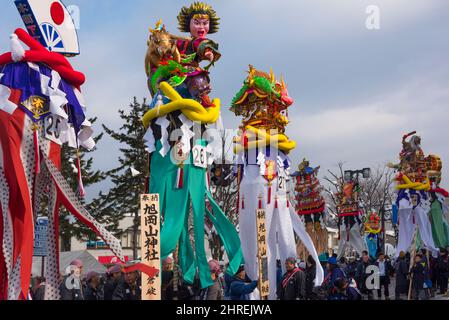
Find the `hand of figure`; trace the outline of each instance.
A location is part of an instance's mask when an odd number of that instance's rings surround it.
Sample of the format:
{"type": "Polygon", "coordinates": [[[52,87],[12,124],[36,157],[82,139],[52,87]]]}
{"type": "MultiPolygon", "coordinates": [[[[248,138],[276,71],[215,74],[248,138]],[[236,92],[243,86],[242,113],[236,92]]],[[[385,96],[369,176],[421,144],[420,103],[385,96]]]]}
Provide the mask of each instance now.
{"type": "Polygon", "coordinates": [[[205,56],[209,61],[213,61],[214,59],[214,55],[212,51],[206,51],[204,55],[205,55],[205,56]]]}

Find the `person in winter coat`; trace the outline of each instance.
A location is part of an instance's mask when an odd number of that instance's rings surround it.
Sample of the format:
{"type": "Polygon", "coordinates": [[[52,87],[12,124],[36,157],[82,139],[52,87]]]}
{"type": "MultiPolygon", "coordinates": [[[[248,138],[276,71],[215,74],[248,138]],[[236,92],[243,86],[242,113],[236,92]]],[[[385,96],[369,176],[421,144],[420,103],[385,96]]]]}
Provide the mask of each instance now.
{"type": "Polygon", "coordinates": [[[101,283],[100,279],[100,275],[96,272],[92,271],[87,274],[86,278],[86,282],[87,284],[84,290],[84,296],[85,300],[103,300],[103,295],[101,291],[100,284],[101,283]]]}
{"type": "Polygon", "coordinates": [[[412,268],[411,267],[412,285],[412,295],[414,300],[424,300],[425,298],[424,285],[426,274],[426,270],[425,265],[422,261],[422,256],[419,252],[415,257],[414,264],[412,268]]]}
{"type": "Polygon", "coordinates": [[[236,274],[232,279],[230,283],[230,296],[231,300],[250,300],[249,296],[256,288],[258,284],[258,281],[247,282],[250,280],[246,277],[246,273],[243,264],[238,270],[236,274]]]}
{"type": "Polygon", "coordinates": [[[31,292],[33,301],[34,300],[44,300],[45,296],[45,278],[43,277],[38,277],[35,279],[35,283],[33,287],[31,292]]]}
{"type": "Polygon", "coordinates": [[[343,270],[345,274],[348,279],[354,279],[355,277],[357,266],[357,262],[355,258],[356,257],[349,257],[348,260],[348,262],[345,269],[343,269],[343,270]]]}
{"type": "MultiPolygon", "coordinates": [[[[230,285],[233,279],[233,277],[226,272],[224,275],[224,299],[226,300],[230,300],[230,285]]],[[[226,266],[226,270],[229,266],[229,262],[226,266]]]]}
{"type": "Polygon", "coordinates": [[[339,278],[335,280],[333,289],[329,295],[327,300],[360,300],[363,298],[362,297],[359,291],[355,288],[351,286],[347,280],[347,279],[343,278],[339,278]]]}
{"type": "Polygon", "coordinates": [[[333,256],[328,259],[327,268],[327,273],[323,282],[323,287],[324,285],[327,289],[329,291],[333,289],[335,285],[335,280],[339,278],[346,278],[345,274],[344,274],[343,270],[338,267],[337,260],[334,256],[333,256]]]}
{"type": "Polygon", "coordinates": [[[403,251],[401,251],[395,265],[395,273],[396,277],[395,282],[396,280],[395,287],[395,299],[397,300],[401,300],[401,297],[400,299],[401,294],[407,294],[408,292],[409,285],[408,274],[408,270],[409,268],[406,261],[405,254],[403,251]]]}
{"type": "Polygon", "coordinates": [[[448,254],[445,249],[441,249],[440,252],[439,256],[436,263],[436,266],[438,277],[439,294],[442,295],[447,293],[448,286],[449,268],[449,259],[448,254]]]}
{"type": "Polygon", "coordinates": [[[63,278],[61,283],[59,287],[60,291],[61,300],[84,300],[83,287],[81,281],[81,276],[83,268],[83,264],[81,260],[75,259],[71,263],[67,269],[66,275],[63,278]]]}
{"type": "Polygon", "coordinates": [[[390,274],[392,273],[392,267],[390,262],[385,259],[385,257],[384,253],[380,252],[378,255],[378,259],[375,263],[379,270],[379,288],[377,291],[379,301],[381,298],[381,290],[383,286],[384,288],[384,292],[385,300],[390,300],[389,295],[390,274]]]}
{"type": "Polygon", "coordinates": [[[211,273],[211,277],[214,283],[210,286],[206,288],[200,290],[199,296],[199,300],[208,300],[206,301],[215,300],[223,300],[223,288],[220,276],[221,270],[220,266],[218,261],[214,260],[210,260],[208,264],[209,264],[209,268],[211,273]]]}
{"type": "Polygon", "coordinates": [[[314,281],[316,276],[316,263],[312,256],[310,254],[307,259],[305,272],[306,274],[306,282],[305,289],[306,299],[312,299],[314,295],[314,290],[315,285],[314,281]]]}
{"type": "Polygon", "coordinates": [[[296,258],[287,258],[285,264],[286,272],[282,277],[280,285],[278,286],[277,295],[279,300],[300,300],[305,299],[306,295],[306,276],[304,271],[300,268],[296,267],[296,258]]]}
{"type": "Polygon", "coordinates": [[[104,286],[103,292],[104,298],[104,300],[112,300],[112,298],[114,291],[119,283],[124,281],[123,275],[122,272],[122,268],[120,265],[116,264],[117,265],[111,266],[108,270],[108,278],[104,286]]]}
{"type": "Polygon", "coordinates": [[[138,282],[139,272],[135,271],[128,272],[124,271],[124,281],[119,283],[113,293],[112,300],[124,300],[126,301],[141,300],[141,289],[138,282]]]}
{"type": "Polygon", "coordinates": [[[367,281],[368,277],[372,274],[367,271],[368,267],[372,265],[370,261],[370,258],[368,252],[364,251],[364,252],[358,265],[356,271],[355,279],[357,283],[357,285],[361,293],[367,295],[369,300],[373,300],[373,294],[372,289],[367,288],[367,281]]]}

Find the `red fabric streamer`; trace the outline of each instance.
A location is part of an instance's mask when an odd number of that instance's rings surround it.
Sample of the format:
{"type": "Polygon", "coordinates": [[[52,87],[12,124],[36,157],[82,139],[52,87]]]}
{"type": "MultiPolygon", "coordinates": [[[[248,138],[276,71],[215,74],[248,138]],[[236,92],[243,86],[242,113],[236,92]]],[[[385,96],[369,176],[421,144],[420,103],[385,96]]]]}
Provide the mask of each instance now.
{"type": "Polygon", "coordinates": [[[442,188],[436,188],[429,191],[432,192],[439,193],[445,197],[449,197],[449,192],[442,188]]]}
{"type": "MultiPolygon", "coordinates": [[[[79,90],[81,86],[85,81],[85,77],[83,73],[74,70],[72,66],[64,56],[58,53],[48,51],[47,49],[34,39],[23,29],[20,28],[15,30],[15,33],[21,41],[25,43],[31,50],[25,52],[25,57],[21,60],[24,62],[30,62],[43,63],[47,65],[52,69],[58,72],[62,78],[79,90]]],[[[0,55],[0,65],[14,63],[11,52],[0,55]]]]}
{"type": "Polygon", "coordinates": [[[184,169],[182,167],[178,167],[177,178],[177,187],[178,189],[182,189],[183,187],[184,169]]]}
{"type": "Polygon", "coordinates": [[[146,274],[150,279],[156,277],[159,272],[159,270],[157,268],[149,266],[145,264],[141,263],[137,263],[131,266],[123,268],[123,272],[128,273],[136,271],[139,271],[146,274]]]}

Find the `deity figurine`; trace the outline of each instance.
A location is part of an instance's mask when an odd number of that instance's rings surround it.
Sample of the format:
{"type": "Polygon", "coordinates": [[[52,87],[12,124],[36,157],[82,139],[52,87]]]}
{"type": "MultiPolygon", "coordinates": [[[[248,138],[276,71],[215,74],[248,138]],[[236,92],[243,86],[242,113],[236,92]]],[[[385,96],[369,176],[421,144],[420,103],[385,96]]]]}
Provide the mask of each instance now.
{"type": "MultiPolygon", "coordinates": [[[[306,229],[312,239],[316,249],[319,254],[327,251],[328,247],[327,241],[328,237],[327,230],[325,224],[325,202],[324,198],[321,194],[322,189],[318,177],[319,167],[314,168],[310,166],[310,162],[304,159],[298,167],[298,171],[292,174],[295,180],[295,189],[296,211],[303,221],[306,227],[306,229]]],[[[298,242],[297,247],[298,256],[305,260],[309,254],[302,243],[298,242]]]]}
{"type": "Polygon", "coordinates": [[[238,233],[235,227],[214,199],[210,187],[210,180],[221,185],[227,183],[221,178],[229,176],[229,171],[214,170],[218,179],[211,180],[209,173],[221,150],[221,144],[217,144],[211,135],[205,134],[206,130],[216,125],[220,117],[220,99],[209,99],[210,87],[207,67],[203,69],[200,65],[201,60],[209,60],[211,65],[220,58],[217,44],[206,38],[206,34],[218,31],[218,18],[214,10],[207,4],[197,2],[188,7],[183,7],[178,17],[180,31],[191,32],[191,38],[184,38],[170,34],[161,20],[151,30],[145,61],[145,67],[153,99],[142,120],[146,132],[144,139],[149,156],[148,178],[146,192],[160,195],[160,209],[164,219],[161,228],[161,255],[163,259],[175,252],[179,253],[178,263],[185,282],[192,284],[198,278],[202,289],[214,284],[210,273],[204,240],[205,228],[219,237],[229,260],[229,265],[226,271],[232,277],[238,270],[243,261],[243,257],[238,233]]]}
{"type": "Polygon", "coordinates": [[[218,50],[218,44],[205,37],[209,34],[217,33],[219,26],[219,18],[210,5],[200,2],[195,2],[189,7],[183,7],[178,16],[179,28],[180,32],[190,32],[190,37],[182,37],[169,34],[160,20],[154,29],[150,29],[151,35],[148,43],[149,47],[145,62],[146,72],[149,79],[149,89],[154,96],[157,91],[157,86],[161,81],[166,81],[173,87],[185,98],[192,98],[201,103],[203,107],[207,108],[215,106],[209,97],[211,90],[209,70],[221,56],[218,50]],[[204,68],[199,64],[203,61],[209,61],[208,65],[204,68]]]}

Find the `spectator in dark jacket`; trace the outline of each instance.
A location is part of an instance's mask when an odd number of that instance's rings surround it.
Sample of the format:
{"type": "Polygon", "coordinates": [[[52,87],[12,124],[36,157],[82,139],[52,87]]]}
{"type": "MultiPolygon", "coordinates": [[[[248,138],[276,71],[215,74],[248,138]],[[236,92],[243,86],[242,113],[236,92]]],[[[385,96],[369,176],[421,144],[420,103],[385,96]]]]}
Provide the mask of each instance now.
{"type": "Polygon", "coordinates": [[[233,279],[233,277],[226,272],[224,276],[224,299],[226,300],[230,300],[230,285],[233,279]]]}
{"type": "Polygon", "coordinates": [[[364,251],[360,261],[357,267],[355,278],[358,287],[361,293],[367,295],[369,300],[373,299],[372,293],[372,289],[368,288],[367,284],[367,280],[371,273],[367,270],[369,266],[371,266],[370,258],[368,252],[364,251]]]}
{"type": "Polygon", "coordinates": [[[390,274],[392,273],[392,267],[389,261],[385,259],[385,257],[384,253],[380,252],[378,255],[378,259],[375,263],[379,270],[379,288],[377,291],[379,301],[381,298],[381,290],[383,286],[384,288],[384,292],[385,300],[390,300],[389,295],[390,274]]]}
{"type": "Polygon", "coordinates": [[[324,281],[323,285],[327,287],[329,289],[327,290],[332,290],[335,284],[334,283],[336,279],[340,278],[344,278],[346,277],[343,271],[338,267],[337,260],[333,255],[328,261],[327,268],[328,273],[327,274],[324,281]]]}
{"type": "Polygon", "coordinates": [[[45,298],[45,278],[43,277],[38,277],[35,279],[35,283],[32,290],[32,299],[35,300],[44,300],[45,298]]]}
{"type": "Polygon", "coordinates": [[[350,286],[348,281],[344,278],[339,278],[335,280],[333,290],[332,288],[331,292],[328,297],[328,300],[361,300],[362,297],[359,291],[355,288],[350,286]]]}
{"type": "Polygon", "coordinates": [[[123,300],[128,301],[137,300],[141,300],[141,289],[138,283],[138,279],[139,273],[138,271],[134,271],[128,272],[124,271],[124,281],[119,283],[113,293],[112,300],[123,300]]]}
{"type": "Polygon", "coordinates": [[[93,271],[92,271],[87,274],[86,279],[86,286],[84,292],[84,296],[85,300],[103,300],[102,294],[100,286],[100,276],[97,272],[93,271]]]}
{"type": "Polygon", "coordinates": [[[104,294],[104,300],[112,300],[113,293],[119,283],[124,281],[124,279],[122,273],[122,269],[120,265],[116,264],[117,265],[111,266],[108,270],[108,278],[104,286],[104,290],[103,296],[104,294]]]}
{"type": "Polygon", "coordinates": [[[233,278],[230,283],[230,296],[231,300],[250,300],[249,296],[256,288],[258,284],[258,281],[247,282],[246,273],[243,264],[238,270],[236,274],[233,278]]]}
{"type": "Polygon", "coordinates": [[[438,276],[439,294],[441,295],[446,294],[448,286],[449,268],[449,261],[448,254],[445,249],[441,249],[440,252],[439,256],[436,263],[436,267],[438,276]]]}
{"type": "Polygon", "coordinates": [[[355,258],[356,257],[349,257],[348,260],[348,262],[345,269],[343,270],[345,274],[348,279],[354,279],[355,277],[357,266],[357,262],[355,258]]]}
{"type": "Polygon", "coordinates": [[[426,274],[425,265],[422,261],[422,256],[420,253],[415,256],[414,264],[411,270],[412,282],[412,287],[413,299],[416,300],[421,300],[425,299],[424,286],[425,278],[426,274]]]}
{"type": "Polygon", "coordinates": [[[312,299],[314,294],[313,295],[313,290],[315,286],[314,279],[315,281],[316,273],[316,263],[312,256],[310,254],[307,259],[305,272],[306,274],[306,285],[305,289],[306,299],[312,299]]]}
{"type": "Polygon", "coordinates": [[[401,300],[400,298],[401,294],[407,294],[409,286],[408,273],[409,266],[408,266],[406,261],[405,254],[403,251],[401,251],[395,265],[396,284],[395,289],[395,299],[397,300],[401,300]]]}
{"type": "Polygon", "coordinates": [[[279,287],[278,285],[277,295],[279,300],[298,300],[305,299],[306,293],[305,289],[306,285],[306,279],[305,272],[296,266],[296,258],[288,258],[285,263],[286,271],[282,278],[279,287]]]}
{"type": "Polygon", "coordinates": [[[214,300],[223,300],[223,292],[222,288],[223,288],[220,276],[221,271],[220,266],[218,261],[214,260],[210,260],[208,263],[213,283],[212,285],[206,288],[200,290],[199,297],[200,300],[205,300],[209,301],[214,300]]]}
{"type": "Polygon", "coordinates": [[[83,263],[79,259],[75,259],[77,260],[72,261],[68,268],[66,276],[64,276],[59,288],[60,292],[61,300],[84,300],[83,287],[81,281],[81,276],[83,268],[83,263]]]}

